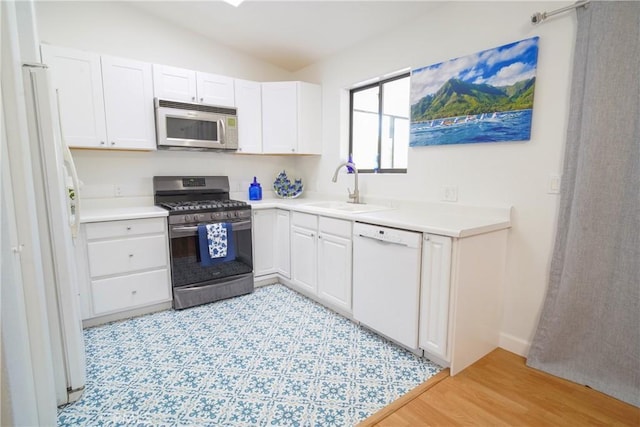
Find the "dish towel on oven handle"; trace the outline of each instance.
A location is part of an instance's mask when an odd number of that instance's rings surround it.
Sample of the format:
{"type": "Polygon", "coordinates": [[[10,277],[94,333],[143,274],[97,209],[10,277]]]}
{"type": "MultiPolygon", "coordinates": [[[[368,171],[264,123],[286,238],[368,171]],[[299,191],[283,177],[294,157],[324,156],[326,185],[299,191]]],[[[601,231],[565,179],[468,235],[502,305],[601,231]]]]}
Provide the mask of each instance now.
{"type": "Polygon", "coordinates": [[[236,256],[232,224],[228,223],[215,223],[213,224],[204,224],[198,225],[198,237],[199,243],[200,261],[202,265],[207,266],[213,265],[234,260],[236,256]],[[223,245],[226,252],[222,249],[223,245]]]}

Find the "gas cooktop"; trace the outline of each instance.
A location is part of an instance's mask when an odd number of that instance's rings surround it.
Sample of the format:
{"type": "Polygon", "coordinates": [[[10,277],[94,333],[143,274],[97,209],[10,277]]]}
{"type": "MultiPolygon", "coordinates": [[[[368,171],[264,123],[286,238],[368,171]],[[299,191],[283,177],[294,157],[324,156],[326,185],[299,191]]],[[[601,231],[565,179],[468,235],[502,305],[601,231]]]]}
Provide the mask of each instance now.
{"type": "Polygon", "coordinates": [[[246,202],[228,199],[224,200],[208,200],[186,201],[162,202],[158,205],[172,212],[195,211],[220,211],[242,209],[246,209],[250,207],[246,202]]]}

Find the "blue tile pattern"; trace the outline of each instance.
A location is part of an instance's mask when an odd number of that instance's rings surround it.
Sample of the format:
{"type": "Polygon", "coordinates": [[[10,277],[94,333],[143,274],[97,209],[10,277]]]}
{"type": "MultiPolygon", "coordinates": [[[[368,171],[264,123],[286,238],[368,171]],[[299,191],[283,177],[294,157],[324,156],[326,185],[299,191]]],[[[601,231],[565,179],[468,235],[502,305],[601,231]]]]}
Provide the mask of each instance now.
{"type": "Polygon", "coordinates": [[[180,311],[167,311],[109,324],[85,330],[88,375],[85,392],[79,401],[59,409],[58,426],[130,426],[349,426],[361,421],[441,370],[438,365],[414,355],[281,285],[259,288],[252,294],[180,311]]]}

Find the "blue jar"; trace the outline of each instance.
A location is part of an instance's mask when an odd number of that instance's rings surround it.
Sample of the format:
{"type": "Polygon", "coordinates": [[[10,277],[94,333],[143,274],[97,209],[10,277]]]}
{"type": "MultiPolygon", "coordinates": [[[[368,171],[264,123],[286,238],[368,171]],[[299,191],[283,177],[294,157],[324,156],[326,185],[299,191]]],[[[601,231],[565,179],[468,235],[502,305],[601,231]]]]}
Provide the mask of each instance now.
{"type": "Polygon", "coordinates": [[[249,199],[252,200],[261,200],[262,198],[262,190],[261,185],[257,182],[257,178],[255,176],[253,180],[254,181],[250,184],[249,191],[249,199]]]}

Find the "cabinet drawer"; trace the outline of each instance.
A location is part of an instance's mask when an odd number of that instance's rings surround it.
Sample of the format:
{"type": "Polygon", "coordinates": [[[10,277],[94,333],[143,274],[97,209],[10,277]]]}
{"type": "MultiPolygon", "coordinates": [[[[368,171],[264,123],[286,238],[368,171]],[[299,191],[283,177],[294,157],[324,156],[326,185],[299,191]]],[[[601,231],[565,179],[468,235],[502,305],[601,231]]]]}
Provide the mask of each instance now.
{"type": "Polygon", "coordinates": [[[351,222],[347,220],[344,220],[320,216],[319,219],[319,231],[323,233],[333,234],[334,235],[344,237],[351,240],[351,222]]]}
{"type": "Polygon", "coordinates": [[[154,233],[164,233],[166,226],[166,218],[150,218],[148,219],[129,220],[100,222],[94,223],[89,223],[85,225],[87,240],[117,237],[131,236],[154,233]]]}
{"type": "Polygon", "coordinates": [[[139,306],[162,302],[170,299],[170,291],[168,273],[166,269],[152,271],[92,281],[92,293],[94,314],[99,314],[133,308],[139,306]]]}
{"type": "Polygon", "coordinates": [[[317,229],[318,222],[318,218],[316,215],[298,212],[293,212],[292,219],[292,225],[312,229],[314,230],[317,229]]]}
{"type": "Polygon", "coordinates": [[[97,277],[107,275],[124,273],[139,270],[163,267],[167,266],[167,241],[165,235],[158,235],[144,237],[93,242],[88,243],[89,266],[90,266],[91,277],[97,277]]]}

